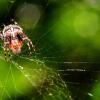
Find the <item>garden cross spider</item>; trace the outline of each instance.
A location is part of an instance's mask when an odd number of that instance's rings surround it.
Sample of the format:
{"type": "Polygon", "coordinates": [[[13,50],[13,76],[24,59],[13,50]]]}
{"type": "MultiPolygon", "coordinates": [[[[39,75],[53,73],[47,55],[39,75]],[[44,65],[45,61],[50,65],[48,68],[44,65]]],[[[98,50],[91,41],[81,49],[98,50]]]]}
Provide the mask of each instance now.
{"type": "Polygon", "coordinates": [[[31,53],[31,47],[32,47],[34,51],[35,51],[35,50],[34,46],[32,42],[23,32],[23,30],[19,25],[15,24],[9,24],[11,25],[4,26],[3,30],[0,32],[0,39],[3,40],[3,47],[5,54],[5,59],[7,55],[7,52],[10,57],[10,55],[9,51],[11,50],[15,55],[21,53],[21,49],[23,44],[23,41],[25,41],[27,45],[31,55],[32,51],[31,53]]]}

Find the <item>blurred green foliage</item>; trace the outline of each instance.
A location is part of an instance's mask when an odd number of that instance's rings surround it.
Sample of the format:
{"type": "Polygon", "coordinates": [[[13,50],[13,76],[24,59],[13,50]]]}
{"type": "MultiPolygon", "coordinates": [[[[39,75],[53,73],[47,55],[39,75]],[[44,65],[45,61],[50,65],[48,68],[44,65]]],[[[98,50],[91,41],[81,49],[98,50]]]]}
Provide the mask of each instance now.
{"type": "Polygon", "coordinates": [[[1,41],[0,70],[0,100],[17,100],[21,99],[28,100],[70,100],[74,99],[77,100],[100,100],[100,84],[99,80],[100,70],[100,66],[99,62],[100,56],[100,27],[100,1],[98,0],[40,0],[0,0],[0,24],[2,29],[3,24],[10,24],[12,18],[13,19],[18,22],[18,23],[23,29],[25,33],[33,42],[36,48],[36,52],[30,58],[28,54],[28,50],[25,44],[22,49],[21,55],[12,55],[12,62],[5,61],[3,54],[2,45],[3,45],[1,41]],[[66,72],[67,69],[78,69],[82,69],[79,71],[66,72]],[[64,71],[60,73],[61,77],[60,77],[57,71],[62,70],[64,71]],[[67,63],[65,62],[82,62],[84,63],[67,63]],[[89,64],[83,62],[91,62],[89,64]]]}

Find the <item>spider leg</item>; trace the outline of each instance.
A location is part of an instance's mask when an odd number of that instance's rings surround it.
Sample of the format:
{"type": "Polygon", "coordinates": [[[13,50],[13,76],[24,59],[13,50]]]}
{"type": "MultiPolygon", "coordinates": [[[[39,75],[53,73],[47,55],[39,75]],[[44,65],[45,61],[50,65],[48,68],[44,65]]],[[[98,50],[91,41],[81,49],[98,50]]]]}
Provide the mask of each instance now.
{"type": "Polygon", "coordinates": [[[4,48],[3,46],[4,50],[5,60],[7,60],[7,56],[8,56],[10,61],[11,61],[11,58],[9,46],[9,42],[5,42],[4,44],[4,48]]]}
{"type": "Polygon", "coordinates": [[[4,48],[4,52],[5,60],[7,60],[7,51],[5,47],[4,48]]]}
{"type": "Polygon", "coordinates": [[[31,40],[26,36],[25,35],[22,39],[24,40],[22,41],[25,41],[27,45],[30,52],[30,56],[32,54],[31,50],[31,46],[33,50],[35,53],[35,48],[31,40]]]}
{"type": "Polygon", "coordinates": [[[4,47],[4,52],[5,60],[7,60],[7,55],[8,57],[11,62],[11,58],[10,49],[6,47],[4,47]]]}
{"type": "Polygon", "coordinates": [[[33,53],[31,52],[33,49],[33,52],[35,52],[35,48],[31,40],[29,38],[27,44],[27,45],[29,49],[31,55],[33,53]],[[32,50],[31,49],[32,46],[32,50]]]}
{"type": "Polygon", "coordinates": [[[7,54],[9,58],[10,62],[11,61],[11,57],[10,50],[11,49],[7,48],[7,54]]]}
{"type": "Polygon", "coordinates": [[[29,52],[30,56],[32,54],[31,50],[30,41],[26,36],[24,39],[23,37],[23,41],[25,41],[28,47],[30,54],[29,52]]]}
{"type": "Polygon", "coordinates": [[[34,52],[35,52],[35,47],[32,42],[31,40],[30,43],[32,47],[34,52]]]}
{"type": "Polygon", "coordinates": [[[0,39],[3,40],[3,36],[1,32],[0,33],[0,39]]]}
{"type": "Polygon", "coordinates": [[[30,44],[28,41],[27,43],[26,43],[30,52],[30,56],[32,54],[30,44]]]}

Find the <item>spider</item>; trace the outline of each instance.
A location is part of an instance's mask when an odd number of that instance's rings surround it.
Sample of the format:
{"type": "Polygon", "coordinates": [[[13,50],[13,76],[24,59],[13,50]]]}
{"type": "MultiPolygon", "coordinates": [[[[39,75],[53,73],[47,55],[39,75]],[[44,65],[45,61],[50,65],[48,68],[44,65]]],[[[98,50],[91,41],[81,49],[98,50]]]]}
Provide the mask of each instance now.
{"type": "MultiPolygon", "coordinates": [[[[24,33],[22,28],[17,24],[10,24],[6,26],[5,25],[2,31],[0,33],[0,38],[3,42],[3,47],[5,55],[5,60],[8,52],[9,58],[10,56],[10,52],[9,54],[10,50],[11,50],[13,54],[17,55],[17,54],[21,53],[21,49],[23,44],[23,41],[25,41],[27,45],[31,55],[31,47],[34,48],[34,46],[32,42],[24,33]]],[[[34,50],[35,52],[35,49],[34,50]]]]}

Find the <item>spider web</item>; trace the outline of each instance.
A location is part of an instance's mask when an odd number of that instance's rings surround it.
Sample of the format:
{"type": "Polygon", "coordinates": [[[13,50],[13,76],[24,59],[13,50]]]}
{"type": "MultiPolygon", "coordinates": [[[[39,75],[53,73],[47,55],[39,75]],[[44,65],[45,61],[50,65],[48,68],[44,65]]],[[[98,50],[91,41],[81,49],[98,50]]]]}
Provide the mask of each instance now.
{"type": "MultiPolygon", "coordinates": [[[[49,46],[51,47],[47,48],[44,46],[42,46],[41,50],[44,50],[45,53],[48,53],[48,51],[52,51],[51,54],[47,54],[47,56],[41,57],[43,61],[44,63],[45,61],[45,64],[49,65],[49,67],[53,68],[54,66],[58,66],[59,64],[60,68],[56,69],[57,73],[59,73],[60,77],[64,79],[65,81],[67,77],[66,85],[67,84],[69,88],[68,88],[69,90],[67,91],[73,91],[75,89],[74,93],[75,94],[71,93],[73,98],[75,99],[79,98],[77,99],[81,98],[81,96],[86,96],[84,97],[92,98],[94,96],[91,91],[90,88],[92,87],[93,83],[97,82],[98,81],[97,77],[100,73],[100,71],[99,67],[96,66],[99,66],[100,62],[98,61],[99,62],[87,61],[66,61],[67,57],[58,55],[60,52],[61,54],[64,53],[66,50],[67,49],[63,50],[59,50],[55,49],[55,47],[53,46],[49,46]],[[83,84],[84,85],[89,88],[88,89],[83,89],[82,86],[83,88],[83,84]],[[74,75],[76,76],[74,81],[74,79],[73,79],[74,75]],[[82,89],[84,90],[81,93],[81,89],[82,89]],[[77,79],[77,75],[78,77],[80,78],[78,79],[77,79]],[[88,76],[88,77],[86,80],[85,78],[88,76]],[[80,97],[79,96],[78,94],[80,93],[80,97]],[[80,75],[82,76],[80,77],[79,77],[80,75]],[[80,79],[82,78],[83,78],[85,79],[80,79]]],[[[45,39],[47,40],[46,38],[49,32],[52,32],[53,28],[55,28],[56,25],[52,25],[54,26],[52,27],[40,37],[36,43],[37,44],[41,42],[41,41],[45,39]]],[[[70,95],[70,99],[72,99],[71,97],[70,95]]],[[[50,39],[51,41],[53,40],[51,39],[50,39]]],[[[48,44],[50,45],[50,43],[48,44]]],[[[36,55],[37,57],[37,54],[36,55]]]]}
{"type": "MultiPolygon", "coordinates": [[[[43,25],[44,29],[41,33],[41,27],[40,30],[39,35],[36,39],[32,40],[36,48],[37,48],[35,53],[33,53],[31,57],[27,54],[29,53],[28,48],[27,50],[25,45],[25,51],[23,47],[23,49],[21,55],[15,56],[12,57],[12,61],[6,61],[4,58],[3,52],[0,48],[0,96],[0,100],[75,100],[91,100],[89,99],[96,100],[92,98],[95,96],[94,95],[91,90],[94,85],[94,83],[98,83],[99,79],[96,77],[100,76],[100,67],[99,69],[100,64],[98,60],[98,62],[80,61],[74,61],[76,60],[69,61],[65,60],[70,56],[64,55],[66,54],[68,50],[59,48],[59,44],[53,44],[54,39],[48,36],[56,26],[56,24],[48,27],[45,25],[46,21],[44,21],[42,27],[43,25]]],[[[14,2],[14,0],[10,0],[12,7],[14,2]]],[[[46,13],[50,12],[49,11],[49,7],[47,11],[46,13]]],[[[51,4],[51,8],[55,6],[51,4]]],[[[48,0],[52,2],[54,0],[48,0]]],[[[27,1],[29,0],[25,0],[23,1],[27,1]]],[[[1,48],[3,47],[1,44],[1,48]]],[[[65,1],[64,4],[66,4],[65,1]]],[[[50,17],[52,17],[51,14],[50,17]]],[[[53,17],[52,20],[54,20],[53,17]]],[[[28,33],[27,36],[29,36],[28,33]]],[[[32,39],[32,38],[33,37],[29,38],[32,39]]],[[[17,4],[16,2],[15,5],[17,4]]],[[[11,12],[12,14],[12,9],[11,12]]]]}
{"type": "MultiPolygon", "coordinates": [[[[96,69],[89,70],[86,66],[90,65],[99,64],[99,62],[68,62],[64,61],[66,58],[62,56],[57,56],[59,57],[53,56],[41,56],[41,52],[33,54],[35,56],[30,57],[24,54],[29,50],[22,51],[22,54],[18,56],[14,57],[13,57],[12,61],[5,61],[3,54],[3,52],[1,52],[0,57],[0,63],[4,63],[0,65],[1,67],[1,71],[3,71],[0,75],[1,76],[0,85],[0,99],[3,100],[16,100],[20,99],[29,100],[29,99],[36,100],[59,100],[73,100],[72,97],[76,98],[78,95],[80,91],[80,88],[78,88],[82,85],[80,81],[73,81],[73,73],[82,73],[87,76],[89,74],[85,74],[88,72],[92,73],[90,74],[99,73],[100,71],[96,69]],[[70,92],[70,88],[74,88],[77,87],[77,89],[75,95],[77,96],[72,96],[71,98],[71,95],[74,95],[70,92]],[[59,66],[57,65],[62,66],[59,68],[54,68],[55,66],[59,66]],[[67,81],[64,81],[64,78],[67,78],[67,81]],[[76,68],[74,67],[72,66],[76,66],[76,68]],[[78,66],[82,66],[81,68],[78,66]]],[[[37,44],[41,42],[46,37],[48,32],[49,32],[53,29],[55,25],[51,28],[44,34],[38,39],[37,44]]],[[[45,47],[40,48],[40,50],[44,50],[44,52],[47,52],[52,50],[53,49],[54,51],[54,47],[52,46],[49,48],[48,49],[44,46],[45,47]]],[[[57,50],[59,51],[50,52],[56,55],[60,53],[62,53],[66,50],[57,50]]],[[[94,95],[89,91],[86,93],[82,95],[86,95],[86,94],[91,97],[94,95]]],[[[93,79],[91,77],[90,81],[95,79],[93,79]]]]}
{"type": "MultiPolygon", "coordinates": [[[[29,57],[27,53],[29,52],[28,49],[23,49],[21,55],[15,56],[12,57],[12,61],[5,61],[4,57],[3,52],[1,52],[0,57],[0,100],[17,100],[21,99],[26,100],[71,100],[76,99],[74,100],[82,99],[82,97],[88,96],[89,98],[94,96],[91,92],[90,88],[92,87],[92,83],[99,81],[94,76],[99,74],[100,72],[99,68],[95,66],[99,66],[99,62],[78,61],[66,61],[67,57],[63,54],[68,50],[59,50],[59,48],[55,48],[55,45],[52,45],[53,38],[48,40],[48,33],[53,32],[51,31],[55,28],[56,24],[55,24],[47,30],[44,34],[37,38],[35,45],[36,49],[38,46],[39,51],[34,53],[33,53],[32,57],[29,57]],[[92,69],[91,69],[86,66],[93,66],[92,69]],[[90,89],[83,88],[86,87],[90,89]]],[[[85,100],[84,97],[83,100],[85,100]]]]}
{"type": "Polygon", "coordinates": [[[0,83],[0,93],[1,91],[0,99],[2,100],[6,100],[10,99],[11,100],[25,99],[33,99],[37,100],[37,98],[42,99],[40,100],[51,99],[55,100],[62,99],[67,99],[72,100],[72,99],[69,92],[66,84],[61,78],[59,73],[50,68],[46,66],[44,61],[40,61],[39,59],[35,58],[31,58],[23,56],[18,56],[14,58],[17,60],[7,61],[5,60],[3,55],[3,52],[1,52],[1,54],[0,59],[2,64],[0,66],[2,66],[1,69],[2,71],[6,72],[4,73],[2,72],[0,76],[2,77],[0,83]],[[17,80],[21,77],[22,81],[19,80],[19,84],[17,80]],[[27,96],[27,92],[28,90],[29,94],[27,96]],[[20,89],[20,86],[22,86],[23,88],[20,89]],[[3,71],[2,68],[2,67],[4,67],[3,71]],[[23,85],[24,85],[25,85],[24,88],[23,85]],[[7,66],[7,70],[6,68],[7,66]],[[23,81],[25,82],[22,82],[23,81]],[[37,97],[34,97],[35,96],[37,97]]]}

